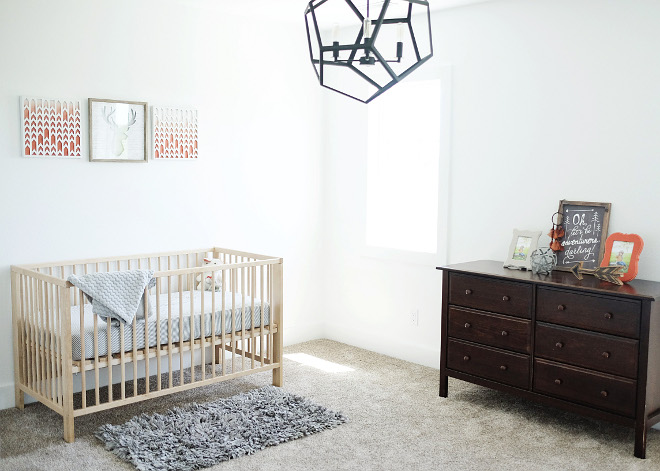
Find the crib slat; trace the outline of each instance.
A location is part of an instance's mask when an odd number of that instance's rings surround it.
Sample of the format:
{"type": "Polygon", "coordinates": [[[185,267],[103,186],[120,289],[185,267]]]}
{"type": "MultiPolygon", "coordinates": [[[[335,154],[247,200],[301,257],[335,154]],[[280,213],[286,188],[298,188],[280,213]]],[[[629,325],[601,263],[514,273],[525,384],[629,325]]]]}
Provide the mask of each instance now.
{"type": "Polygon", "coordinates": [[[137,327],[136,318],[134,316],[132,326],[132,347],[133,354],[131,359],[133,366],[133,396],[135,397],[138,391],[137,384],[137,375],[138,377],[137,370],[137,327]]]}
{"type": "Polygon", "coordinates": [[[41,378],[40,371],[38,344],[38,329],[37,320],[38,308],[36,294],[36,279],[32,278],[31,281],[31,295],[32,301],[31,305],[32,309],[32,321],[33,325],[32,332],[32,340],[33,362],[34,360],[33,368],[34,380],[33,389],[38,392],[41,378]]]}
{"type": "Polygon", "coordinates": [[[226,308],[226,288],[227,284],[226,271],[224,268],[221,275],[222,287],[221,301],[222,305],[221,309],[221,345],[222,347],[220,351],[221,357],[221,375],[224,376],[225,374],[225,363],[226,327],[226,316],[225,312],[226,308]]]}
{"type": "Polygon", "coordinates": [[[86,375],[83,369],[85,360],[86,360],[84,328],[84,293],[79,289],[79,299],[80,301],[79,306],[80,316],[79,314],[80,322],[80,340],[81,344],[80,351],[80,364],[83,371],[81,375],[82,398],[82,408],[86,408],[86,375]]]}
{"type": "Polygon", "coordinates": [[[216,325],[215,321],[216,317],[216,271],[212,272],[212,295],[211,304],[212,302],[211,310],[212,314],[211,321],[211,353],[212,377],[214,378],[216,375],[216,347],[216,325]]]}
{"type": "Polygon", "coordinates": [[[145,287],[144,294],[144,331],[145,345],[144,349],[145,353],[145,360],[144,364],[145,370],[145,382],[146,394],[148,394],[150,389],[150,384],[149,377],[150,379],[149,356],[150,350],[149,343],[148,312],[149,303],[148,302],[149,294],[148,289],[149,288],[145,287]]]}
{"type": "MultiPolygon", "coordinates": [[[[205,327],[205,311],[204,307],[205,301],[205,282],[204,273],[202,273],[202,282],[200,287],[201,293],[200,307],[201,311],[200,318],[200,327],[201,367],[201,381],[205,380],[205,342],[206,338],[205,327]]],[[[192,314],[190,318],[193,318],[192,314]]]]}
{"type": "Polygon", "coordinates": [[[259,341],[259,353],[261,357],[260,366],[265,366],[264,344],[264,326],[265,322],[264,303],[264,267],[263,264],[260,268],[259,284],[260,308],[260,318],[259,341]]]}
{"type": "Polygon", "coordinates": [[[168,282],[168,388],[173,388],[173,372],[172,349],[172,298],[171,294],[172,290],[171,276],[167,276],[168,282]]]}
{"type": "MultiPolygon", "coordinates": [[[[56,336],[55,331],[56,327],[55,320],[55,312],[54,297],[53,293],[55,286],[49,283],[48,296],[49,294],[50,315],[49,313],[50,321],[50,349],[49,349],[51,356],[51,376],[52,380],[51,383],[52,390],[51,399],[56,401],[56,383],[57,379],[56,368],[56,363],[57,357],[55,347],[55,342],[56,336]]],[[[52,276],[53,270],[51,266],[48,273],[52,276]]]]}
{"type": "Polygon", "coordinates": [[[23,343],[22,334],[22,330],[24,323],[22,318],[21,305],[19,297],[20,289],[19,285],[21,275],[16,272],[12,271],[11,276],[12,322],[12,329],[14,364],[15,398],[15,406],[20,409],[24,409],[24,394],[19,387],[24,383],[23,368],[23,354],[22,349],[23,343]]]}
{"type": "Polygon", "coordinates": [[[100,405],[100,392],[99,383],[100,379],[99,364],[99,350],[98,327],[98,315],[92,313],[94,325],[93,339],[94,341],[94,363],[95,393],[95,405],[100,405]]]}
{"type": "Polygon", "coordinates": [[[29,337],[27,334],[28,328],[27,309],[27,305],[25,285],[25,275],[20,274],[18,278],[19,290],[19,295],[21,327],[19,332],[22,363],[22,383],[29,386],[29,359],[28,355],[29,351],[28,347],[29,343],[29,337]]]}
{"type": "Polygon", "coordinates": [[[25,303],[26,330],[25,334],[26,340],[25,345],[27,361],[26,367],[27,371],[26,381],[28,386],[32,389],[34,384],[33,379],[33,374],[32,335],[31,304],[30,293],[31,293],[30,278],[24,275],[23,284],[25,303]]]}
{"type": "MultiPolygon", "coordinates": [[[[269,265],[267,268],[267,273],[268,281],[267,279],[268,295],[268,300],[270,308],[270,324],[272,328],[274,321],[274,312],[272,300],[273,300],[272,295],[272,266],[269,265]]],[[[273,328],[269,329],[268,342],[268,356],[271,363],[274,361],[273,352],[273,328]]]]}
{"type": "Polygon", "coordinates": [[[62,340],[63,336],[62,321],[61,295],[60,296],[61,289],[54,287],[55,305],[57,306],[56,319],[56,324],[57,328],[56,335],[57,365],[57,378],[58,376],[57,386],[58,402],[62,407],[64,404],[64,400],[63,391],[64,387],[63,382],[64,381],[63,374],[63,349],[62,340]]]}
{"type": "MultiPolygon", "coordinates": [[[[235,350],[236,316],[236,290],[234,285],[232,288],[232,299],[231,322],[231,329],[230,333],[231,335],[231,373],[235,373],[235,350]]],[[[231,270],[232,274],[232,278],[235,282],[236,274],[236,270],[235,268],[231,270]]]]}
{"type": "MultiPolygon", "coordinates": [[[[160,318],[160,298],[161,294],[160,290],[161,284],[161,279],[160,277],[156,279],[156,350],[157,372],[157,390],[160,391],[161,389],[161,332],[160,325],[161,327],[160,318]]],[[[160,271],[160,264],[159,269],[160,271]]]]}
{"type": "Polygon", "coordinates": [[[69,442],[73,442],[75,436],[74,431],[73,389],[72,358],[71,331],[71,294],[68,288],[60,287],[58,290],[59,295],[61,330],[61,349],[60,362],[62,366],[62,396],[64,436],[65,441],[69,442]]]}
{"type": "Polygon", "coordinates": [[[49,386],[48,386],[50,378],[49,375],[49,357],[47,351],[47,328],[46,323],[47,319],[46,292],[46,283],[40,279],[39,284],[39,301],[41,308],[41,313],[40,317],[41,321],[41,332],[42,330],[40,349],[42,353],[42,364],[43,368],[42,377],[43,378],[42,393],[44,396],[48,397],[49,386]]]}
{"type": "Polygon", "coordinates": [[[194,315],[194,276],[196,275],[190,274],[188,277],[188,286],[191,287],[190,292],[191,293],[190,300],[190,337],[189,339],[190,343],[191,375],[191,382],[195,382],[195,367],[194,363],[195,345],[194,315]]]}
{"type": "Polygon", "coordinates": [[[179,285],[179,361],[180,365],[179,372],[180,377],[179,381],[179,385],[185,384],[183,371],[184,369],[183,344],[183,275],[179,275],[178,281],[179,285]]]}
{"type": "Polygon", "coordinates": [[[108,402],[113,402],[113,387],[112,371],[111,360],[112,356],[111,327],[111,318],[107,316],[106,321],[106,328],[107,354],[108,364],[107,368],[108,384],[108,402]]]}
{"type": "MultiPolygon", "coordinates": [[[[245,270],[242,266],[240,269],[241,283],[241,293],[242,297],[241,314],[241,346],[242,353],[241,354],[241,370],[244,371],[245,369],[245,353],[246,348],[245,337],[246,315],[246,301],[245,297],[246,293],[245,278],[245,270]]],[[[241,257],[241,262],[244,262],[244,257],[241,257]]]]}
{"type": "Polygon", "coordinates": [[[122,400],[126,398],[125,385],[126,387],[126,375],[125,368],[126,370],[125,359],[125,330],[124,323],[120,323],[120,370],[121,377],[120,392],[122,400]]]}

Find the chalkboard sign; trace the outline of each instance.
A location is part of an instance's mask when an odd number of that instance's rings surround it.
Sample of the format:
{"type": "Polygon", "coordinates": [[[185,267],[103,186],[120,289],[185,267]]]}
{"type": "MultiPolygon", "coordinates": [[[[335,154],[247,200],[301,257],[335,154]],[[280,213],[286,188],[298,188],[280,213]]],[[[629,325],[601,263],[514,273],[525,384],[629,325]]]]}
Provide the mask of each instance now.
{"type": "Polygon", "coordinates": [[[589,269],[599,267],[605,250],[611,203],[601,203],[560,200],[559,212],[561,216],[561,223],[566,234],[559,240],[563,249],[557,253],[557,269],[566,271],[579,262],[583,262],[583,267],[589,269]]]}

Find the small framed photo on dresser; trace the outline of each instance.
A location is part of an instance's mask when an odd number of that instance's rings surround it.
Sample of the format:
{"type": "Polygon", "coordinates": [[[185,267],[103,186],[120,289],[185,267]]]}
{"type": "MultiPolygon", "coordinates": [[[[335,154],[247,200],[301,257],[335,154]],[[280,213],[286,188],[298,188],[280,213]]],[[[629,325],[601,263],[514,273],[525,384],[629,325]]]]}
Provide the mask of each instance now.
{"type": "Polygon", "coordinates": [[[639,258],[644,245],[643,240],[638,234],[625,234],[617,232],[610,235],[606,241],[605,254],[601,263],[602,267],[609,266],[620,267],[621,271],[621,281],[626,282],[634,279],[637,275],[639,258]]]}
{"type": "Polygon", "coordinates": [[[531,270],[531,253],[538,248],[538,241],[542,231],[530,231],[514,229],[513,235],[507,257],[503,266],[506,268],[510,268],[526,270],[531,270]]]}

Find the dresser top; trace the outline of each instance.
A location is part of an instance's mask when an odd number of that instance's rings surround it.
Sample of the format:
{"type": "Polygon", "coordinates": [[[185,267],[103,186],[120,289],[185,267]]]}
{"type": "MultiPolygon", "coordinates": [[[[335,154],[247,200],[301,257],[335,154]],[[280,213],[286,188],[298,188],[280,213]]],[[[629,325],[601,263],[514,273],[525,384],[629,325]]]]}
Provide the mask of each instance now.
{"type": "Polygon", "coordinates": [[[529,282],[542,285],[578,289],[584,289],[592,292],[596,292],[640,299],[648,299],[655,300],[660,299],[660,283],[652,281],[635,279],[621,286],[599,280],[591,275],[585,275],[583,280],[578,280],[572,273],[554,270],[548,275],[534,274],[530,271],[504,268],[502,261],[484,260],[449,265],[436,268],[441,270],[481,275],[486,275],[509,280],[529,282]]]}

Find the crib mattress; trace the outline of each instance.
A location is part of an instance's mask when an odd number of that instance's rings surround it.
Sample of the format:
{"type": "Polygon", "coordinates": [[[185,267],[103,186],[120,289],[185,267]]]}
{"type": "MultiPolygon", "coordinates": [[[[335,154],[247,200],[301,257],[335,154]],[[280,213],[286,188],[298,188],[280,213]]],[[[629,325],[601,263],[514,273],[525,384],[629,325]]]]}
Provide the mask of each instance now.
{"type": "MultiPolygon", "coordinates": [[[[202,320],[205,336],[210,335],[212,328],[212,291],[196,291],[181,292],[182,307],[180,301],[180,292],[171,292],[172,314],[172,343],[191,340],[191,315],[193,318],[193,337],[198,340],[201,336],[202,320]],[[204,313],[201,312],[202,293],[204,297],[204,313]],[[180,329],[179,317],[183,317],[183,330],[180,329]],[[191,296],[193,300],[194,311],[191,312],[191,296]]],[[[245,329],[261,326],[261,300],[254,297],[254,312],[252,312],[252,298],[246,295],[244,309],[241,294],[235,294],[235,316],[232,310],[232,293],[225,293],[225,323],[224,330],[226,334],[236,331],[243,330],[243,311],[246,313],[245,329]]],[[[94,316],[91,304],[85,304],[83,310],[83,332],[85,344],[85,359],[94,358],[94,316]]],[[[71,306],[72,356],[75,361],[81,360],[80,306],[71,306]]],[[[168,294],[160,294],[160,344],[168,344],[168,294]]],[[[150,295],[149,302],[154,308],[154,314],[147,321],[149,347],[155,347],[157,343],[156,295],[150,295]]],[[[98,356],[106,356],[108,351],[107,338],[107,324],[104,319],[98,318],[98,356]]],[[[110,328],[110,346],[112,354],[121,352],[121,329],[118,321],[114,320],[110,328]]],[[[222,335],[222,293],[215,292],[215,334],[222,335]]],[[[136,339],[137,349],[145,348],[145,319],[137,319],[136,324],[136,339]]],[[[124,352],[133,351],[133,324],[124,324],[124,352]]],[[[264,326],[269,325],[270,306],[264,300],[264,326]]]]}

